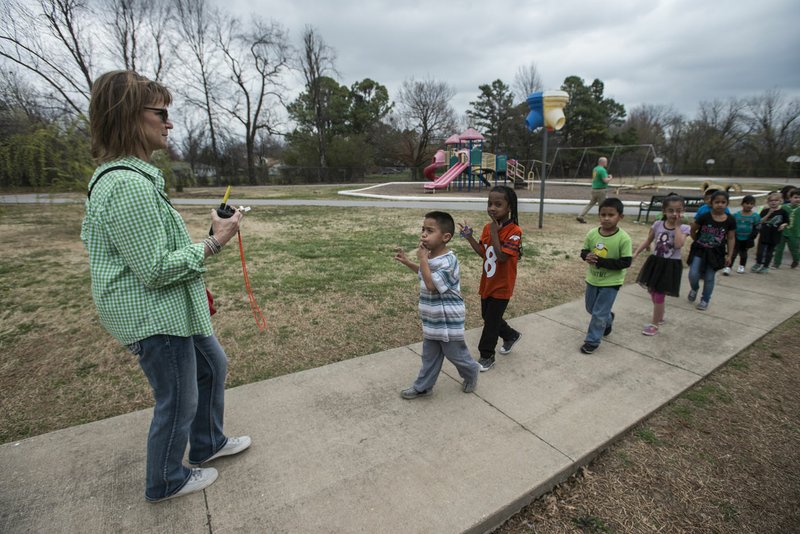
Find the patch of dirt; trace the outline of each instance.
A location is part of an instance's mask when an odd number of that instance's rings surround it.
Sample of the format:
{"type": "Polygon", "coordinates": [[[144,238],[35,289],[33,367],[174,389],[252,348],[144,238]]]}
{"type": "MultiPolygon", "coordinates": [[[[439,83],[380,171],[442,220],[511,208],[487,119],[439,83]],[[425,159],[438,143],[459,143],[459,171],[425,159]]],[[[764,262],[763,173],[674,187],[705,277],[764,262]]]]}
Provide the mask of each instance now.
{"type": "Polygon", "coordinates": [[[800,400],[797,384],[800,373],[797,340],[800,318],[799,313],[626,435],[580,472],[518,513],[494,532],[499,534],[629,532],[776,533],[798,532],[800,521],[800,400]]]}

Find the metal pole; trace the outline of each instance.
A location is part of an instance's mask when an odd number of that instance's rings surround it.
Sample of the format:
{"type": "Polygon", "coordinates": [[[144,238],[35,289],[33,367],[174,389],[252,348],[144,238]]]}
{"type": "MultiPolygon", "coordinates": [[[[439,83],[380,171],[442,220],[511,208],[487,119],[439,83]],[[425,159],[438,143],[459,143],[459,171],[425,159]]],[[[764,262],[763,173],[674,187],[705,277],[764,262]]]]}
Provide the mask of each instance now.
{"type": "Polygon", "coordinates": [[[543,125],[543,139],[542,160],[540,182],[540,191],[539,214],[538,228],[541,229],[543,226],[543,207],[545,191],[546,164],[547,150],[547,127],[543,125]]]}

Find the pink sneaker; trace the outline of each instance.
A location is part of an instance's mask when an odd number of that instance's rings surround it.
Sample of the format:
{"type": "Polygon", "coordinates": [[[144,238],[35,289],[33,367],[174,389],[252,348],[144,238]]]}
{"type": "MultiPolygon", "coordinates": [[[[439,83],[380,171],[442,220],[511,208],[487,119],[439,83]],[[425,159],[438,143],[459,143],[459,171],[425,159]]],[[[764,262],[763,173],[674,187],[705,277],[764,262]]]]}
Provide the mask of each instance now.
{"type": "Polygon", "coordinates": [[[658,332],[658,327],[652,324],[647,324],[649,325],[646,325],[642,332],[642,334],[649,336],[653,336],[657,334],[658,332]]]}

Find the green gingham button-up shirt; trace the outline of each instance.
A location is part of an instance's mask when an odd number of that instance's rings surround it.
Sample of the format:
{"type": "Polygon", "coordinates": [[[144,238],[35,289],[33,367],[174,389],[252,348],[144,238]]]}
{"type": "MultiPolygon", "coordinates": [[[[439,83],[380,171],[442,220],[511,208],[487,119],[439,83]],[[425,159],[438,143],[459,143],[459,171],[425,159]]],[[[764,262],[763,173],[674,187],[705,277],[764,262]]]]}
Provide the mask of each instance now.
{"type": "Polygon", "coordinates": [[[165,181],[159,169],[134,156],[99,165],[90,183],[94,187],[85,205],[85,217],[82,224],[81,238],[89,254],[92,294],[102,324],[116,339],[127,345],[157,334],[187,337],[194,335],[209,335],[213,333],[202,274],[204,270],[204,244],[192,242],[184,222],[170,204],[164,191],[165,181]],[[134,168],[145,174],[131,170],[114,170],[97,180],[96,176],[106,168],[121,165],[134,168]]]}

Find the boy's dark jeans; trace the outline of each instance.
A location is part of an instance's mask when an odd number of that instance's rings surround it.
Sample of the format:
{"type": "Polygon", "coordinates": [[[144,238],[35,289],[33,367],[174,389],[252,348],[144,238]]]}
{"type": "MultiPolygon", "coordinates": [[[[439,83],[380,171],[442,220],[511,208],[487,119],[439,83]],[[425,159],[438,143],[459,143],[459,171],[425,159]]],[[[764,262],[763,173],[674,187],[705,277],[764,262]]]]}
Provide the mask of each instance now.
{"type": "Polygon", "coordinates": [[[490,297],[481,300],[481,310],[484,326],[478,347],[481,358],[493,358],[499,336],[505,341],[515,338],[517,333],[503,318],[504,313],[509,303],[509,299],[498,299],[490,297]]]}
{"type": "Polygon", "coordinates": [[[759,243],[757,253],[757,257],[756,262],[761,265],[768,268],[773,258],[773,254],[776,246],[776,244],[772,243],[759,243]]]}

